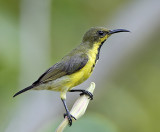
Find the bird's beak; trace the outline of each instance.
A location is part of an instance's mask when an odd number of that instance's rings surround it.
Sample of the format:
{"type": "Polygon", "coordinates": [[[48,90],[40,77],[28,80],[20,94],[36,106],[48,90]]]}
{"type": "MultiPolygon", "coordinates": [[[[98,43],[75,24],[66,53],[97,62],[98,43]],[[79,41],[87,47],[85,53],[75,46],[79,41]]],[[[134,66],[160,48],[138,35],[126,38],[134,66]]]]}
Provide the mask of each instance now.
{"type": "Polygon", "coordinates": [[[108,32],[109,35],[116,33],[123,32],[131,32],[129,30],[123,29],[117,29],[113,30],[109,30],[109,34],[108,32]]]}

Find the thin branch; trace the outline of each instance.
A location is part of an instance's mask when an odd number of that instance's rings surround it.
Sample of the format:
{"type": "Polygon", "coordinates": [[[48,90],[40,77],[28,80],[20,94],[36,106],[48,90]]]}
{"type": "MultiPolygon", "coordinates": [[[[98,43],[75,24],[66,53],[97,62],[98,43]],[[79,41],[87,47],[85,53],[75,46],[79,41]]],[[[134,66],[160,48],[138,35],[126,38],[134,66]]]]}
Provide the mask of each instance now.
{"type": "MultiPolygon", "coordinates": [[[[88,95],[83,95],[79,97],[74,104],[70,112],[72,116],[73,115],[77,120],[82,116],[83,116],[86,110],[90,100],[88,95]]],[[[63,132],[63,131],[68,124],[68,120],[66,116],[64,119],[58,127],[56,131],[57,132],[63,132]]],[[[92,95],[95,88],[95,83],[93,82],[91,82],[90,86],[86,90],[92,93],[92,95]]],[[[75,121],[74,118],[73,121],[75,121]]]]}

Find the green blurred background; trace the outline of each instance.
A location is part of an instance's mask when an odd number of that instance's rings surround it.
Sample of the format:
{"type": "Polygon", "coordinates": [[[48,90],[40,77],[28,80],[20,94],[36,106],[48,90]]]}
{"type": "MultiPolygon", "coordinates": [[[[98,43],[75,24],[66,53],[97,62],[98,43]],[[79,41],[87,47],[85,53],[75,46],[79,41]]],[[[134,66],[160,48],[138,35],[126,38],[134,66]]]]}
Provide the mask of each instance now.
{"type": "MultiPolygon", "coordinates": [[[[124,28],[130,30],[132,33],[122,33],[111,36],[104,45],[101,51],[100,59],[90,79],[78,87],[86,89],[93,80],[96,84],[96,88],[94,94],[94,100],[91,101],[85,114],[81,119],[73,123],[73,126],[66,129],[66,132],[78,132],[82,131],[89,132],[160,132],[160,79],[160,16],[159,0],[136,0],[138,1],[116,0],[109,1],[103,0],[67,0],[13,0],[0,0],[0,132],[53,132],[56,128],[63,118],[64,109],[58,93],[49,91],[33,91],[27,92],[13,99],[12,97],[15,92],[29,85],[35,80],[48,68],[59,60],[72,49],[80,43],[83,35],[90,27],[99,26],[103,26],[109,29],[124,28]]],[[[67,96],[67,103],[70,109],[79,94],[70,93],[67,96]]]]}

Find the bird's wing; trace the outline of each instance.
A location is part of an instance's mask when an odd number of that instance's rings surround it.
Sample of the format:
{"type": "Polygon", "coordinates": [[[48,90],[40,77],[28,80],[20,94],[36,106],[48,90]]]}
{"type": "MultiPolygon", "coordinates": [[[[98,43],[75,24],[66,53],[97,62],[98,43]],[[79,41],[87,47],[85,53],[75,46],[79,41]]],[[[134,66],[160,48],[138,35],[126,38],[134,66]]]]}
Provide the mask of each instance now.
{"type": "Polygon", "coordinates": [[[43,74],[40,76],[38,80],[34,82],[31,86],[28,87],[23,89],[15,94],[13,97],[17,96],[18,95],[35,87],[36,86],[41,85],[39,84],[47,83],[47,82],[55,80],[63,76],[72,74],[73,73],[74,73],[84,67],[88,61],[88,56],[86,54],[82,53],[76,53],[76,55],[72,55],[70,54],[69,56],[65,56],[62,60],[54,65],[50,68],[43,74]]]}
{"type": "Polygon", "coordinates": [[[71,56],[73,55],[69,56],[71,55],[65,57],[59,62],[54,65],[50,68],[43,74],[40,76],[38,80],[33,83],[34,84],[36,85],[44,83],[55,80],[63,76],[72,74],[73,73],[74,73],[84,67],[88,61],[88,56],[86,54],[82,53],[76,53],[78,54],[71,56]]]}

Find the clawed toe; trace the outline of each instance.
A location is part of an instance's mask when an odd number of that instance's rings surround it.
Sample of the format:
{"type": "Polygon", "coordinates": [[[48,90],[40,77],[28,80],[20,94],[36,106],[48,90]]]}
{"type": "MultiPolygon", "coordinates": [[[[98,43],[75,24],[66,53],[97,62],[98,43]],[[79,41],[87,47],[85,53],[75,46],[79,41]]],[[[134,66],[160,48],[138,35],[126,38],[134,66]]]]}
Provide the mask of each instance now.
{"type": "Polygon", "coordinates": [[[80,95],[80,96],[84,95],[84,94],[89,96],[89,99],[93,100],[93,94],[91,92],[84,90],[83,90],[81,94],[80,95]]]}
{"type": "Polygon", "coordinates": [[[76,118],[69,113],[65,113],[64,115],[64,119],[67,115],[69,127],[70,126],[72,125],[72,118],[76,120],[76,118]]]}

